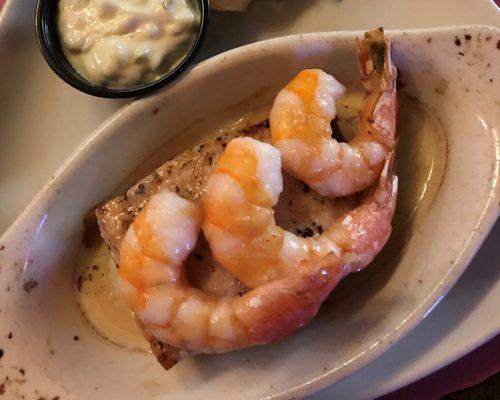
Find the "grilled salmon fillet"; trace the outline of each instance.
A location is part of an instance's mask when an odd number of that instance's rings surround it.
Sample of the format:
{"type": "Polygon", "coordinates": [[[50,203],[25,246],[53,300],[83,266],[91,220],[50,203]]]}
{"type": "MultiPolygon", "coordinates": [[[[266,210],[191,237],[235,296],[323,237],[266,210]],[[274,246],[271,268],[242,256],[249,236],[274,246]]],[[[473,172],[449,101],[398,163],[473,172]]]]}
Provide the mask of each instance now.
{"type": "MultiPolygon", "coordinates": [[[[198,201],[203,191],[214,166],[223,152],[228,142],[236,137],[247,136],[270,143],[269,121],[266,120],[242,129],[233,129],[214,135],[207,141],[186,150],[174,158],[166,162],[127,191],[125,195],[108,200],[95,210],[101,235],[108,246],[116,263],[119,264],[119,252],[121,243],[129,226],[151,196],[162,190],[170,190],[189,200],[198,201]]],[[[313,191],[306,185],[283,172],[284,182],[284,190],[275,209],[276,222],[285,229],[305,237],[320,234],[338,217],[354,207],[358,202],[357,196],[333,199],[321,196],[313,191]]],[[[234,295],[244,293],[248,289],[210,257],[209,245],[202,236],[186,263],[187,276],[191,284],[207,293],[217,295],[234,295]]],[[[172,367],[183,355],[179,350],[168,345],[157,342],[154,338],[148,337],[154,353],[165,368],[172,367]]]]}

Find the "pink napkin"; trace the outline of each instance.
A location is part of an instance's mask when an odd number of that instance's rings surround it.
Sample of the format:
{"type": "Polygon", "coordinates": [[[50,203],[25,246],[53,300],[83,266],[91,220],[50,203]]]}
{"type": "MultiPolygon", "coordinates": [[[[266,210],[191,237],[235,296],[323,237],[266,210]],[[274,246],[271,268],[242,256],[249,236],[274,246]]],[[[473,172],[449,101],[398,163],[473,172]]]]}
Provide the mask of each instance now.
{"type": "MultiPolygon", "coordinates": [[[[416,382],[394,392],[380,398],[378,400],[417,400],[424,399],[429,400],[438,399],[447,394],[479,383],[496,373],[500,372],[500,334],[496,337],[469,354],[449,365],[426,377],[416,382]]],[[[5,1],[6,0],[0,0],[0,10],[5,1]]],[[[495,0],[496,5],[500,7],[500,0],[495,0]]]]}

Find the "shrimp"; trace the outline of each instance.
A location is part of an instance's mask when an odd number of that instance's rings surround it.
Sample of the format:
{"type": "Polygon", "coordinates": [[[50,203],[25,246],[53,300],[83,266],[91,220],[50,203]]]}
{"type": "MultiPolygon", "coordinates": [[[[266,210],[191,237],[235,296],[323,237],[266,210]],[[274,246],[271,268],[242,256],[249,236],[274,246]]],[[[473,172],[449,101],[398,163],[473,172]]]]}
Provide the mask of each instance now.
{"type": "Polygon", "coordinates": [[[215,166],[207,184],[202,201],[205,215],[202,228],[214,258],[249,288],[254,288],[276,279],[296,274],[301,268],[302,263],[319,259],[330,253],[347,260],[355,271],[367,266],[384,245],[390,234],[397,193],[397,177],[393,176],[389,158],[381,175],[377,188],[365,197],[360,205],[326,228],[320,236],[304,238],[285,230],[275,223],[273,207],[277,204],[282,188],[281,159],[279,150],[271,145],[249,138],[240,137],[231,141],[215,166]]]}
{"type": "Polygon", "coordinates": [[[129,228],[121,245],[119,270],[122,293],[135,314],[146,335],[179,349],[179,353],[220,353],[278,340],[306,324],[317,312],[320,305],[339,281],[350,272],[350,267],[333,253],[314,263],[304,263],[298,273],[268,282],[240,296],[213,296],[191,286],[187,280],[183,264],[196,243],[202,218],[201,207],[169,191],[163,191],[153,196],[129,228]]]}
{"type": "Polygon", "coordinates": [[[270,115],[270,122],[273,144],[281,150],[284,169],[292,175],[306,183],[320,194],[333,197],[345,196],[366,189],[376,181],[389,154],[393,151],[396,135],[396,70],[391,61],[389,40],[384,37],[383,29],[365,33],[365,37],[357,42],[358,59],[361,81],[367,93],[355,136],[349,143],[340,143],[332,138],[331,122],[335,117],[336,110],[335,103],[345,93],[345,88],[333,77],[318,69],[303,70],[281,90],[275,99],[270,115]]]}

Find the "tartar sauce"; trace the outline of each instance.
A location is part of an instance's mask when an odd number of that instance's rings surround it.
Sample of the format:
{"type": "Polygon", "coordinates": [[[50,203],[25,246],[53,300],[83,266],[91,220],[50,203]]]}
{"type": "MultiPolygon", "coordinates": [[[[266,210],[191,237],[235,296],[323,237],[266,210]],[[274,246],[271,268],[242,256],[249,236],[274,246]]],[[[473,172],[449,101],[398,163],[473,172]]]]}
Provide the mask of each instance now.
{"type": "Polygon", "coordinates": [[[59,0],[58,25],[61,44],[65,55],[80,75],[92,83],[111,88],[127,88],[154,81],[176,66],[191,47],[196,37],[200,22],[200,13],[192,0],[59,0]]]}

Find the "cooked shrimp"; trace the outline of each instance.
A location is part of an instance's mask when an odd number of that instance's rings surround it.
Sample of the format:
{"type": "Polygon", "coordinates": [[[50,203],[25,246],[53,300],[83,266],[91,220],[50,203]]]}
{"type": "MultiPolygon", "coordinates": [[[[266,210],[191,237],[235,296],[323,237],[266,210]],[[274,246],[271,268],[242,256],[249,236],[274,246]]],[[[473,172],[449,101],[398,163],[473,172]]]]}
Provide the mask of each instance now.
{"type": "Polygon", "coordinates": [[[191,286],[187,281],[183,264],[197,240],[202,215],[199,206],[168,191],[163,191],[153,197],[129,228],[122,244],[120,254],[120,275],[122,283],[122,292],[148,335],[152,335],[162,342],[188,352],[203,353],[224,352],[270,342],[279,339],[306,324],[317,312],[318,308],[340,279],[350,272],[350,267],[334,254],[328,254],[319,262],[303,264],[299,273],[269,282],[242,295],[233,297],[224,296],[220,297],[209,295],[191,286]]]}
{"type": "Polygon", "coordinates": [[[347,255],[346,260],[353,265],[353,270],[360,270],[367,266],[381,250],[389,238],[392,230],[391,223],[395,210],[398,187],[398,178],[392,172],[392,155],[389,155],[381,173],[377,187],[367,194],[360,205],[337,220],[327,231],[327,239],[337,244],[347,255]]]}
{"type": "Polygon", "coordinates": [[[361,269],[371,261],[384,245],[391,231],[391,222],[394,210],[397,191],[397,180],[387,162],[377,188],[365,198],[361,205],[343,216],[329,227],[319,236],[304,238],[283,229],[275,223],[273,208],[282,190],[282,176],[279,150],[268,144],[249,138],[237,138],[229,143],[225,152],[215,166],[202,199],[205,216],[202,227],[214,258],[250,289],[276,279],[296,274],[303,262],[321,258],[330,252],[340,257],[346,257],[355,269],[361,269]]]}
{"type": "Polygon", "coordinates": [[[335,102],[344,94],[345,89],[335,78],[320,70],[316,69],[302,71],[280,91],[275,100],[270,115],[270,121],[273,144],[281,150],[283,163],[285,170],[310,186],[322,195],[336,197],[348,195],[365,189],[374,183],[379,176],[388,154],[392,152],[395,143],[396,89],[396,70],[391,61],[389,40],[384,37],[383,29],[367,32],[364,38],[358,41],[358,60],[362,83],[367,92],[355,137],[348,143],[340,143],[332,138],[331,122],[336,114],[335,102]]]}

